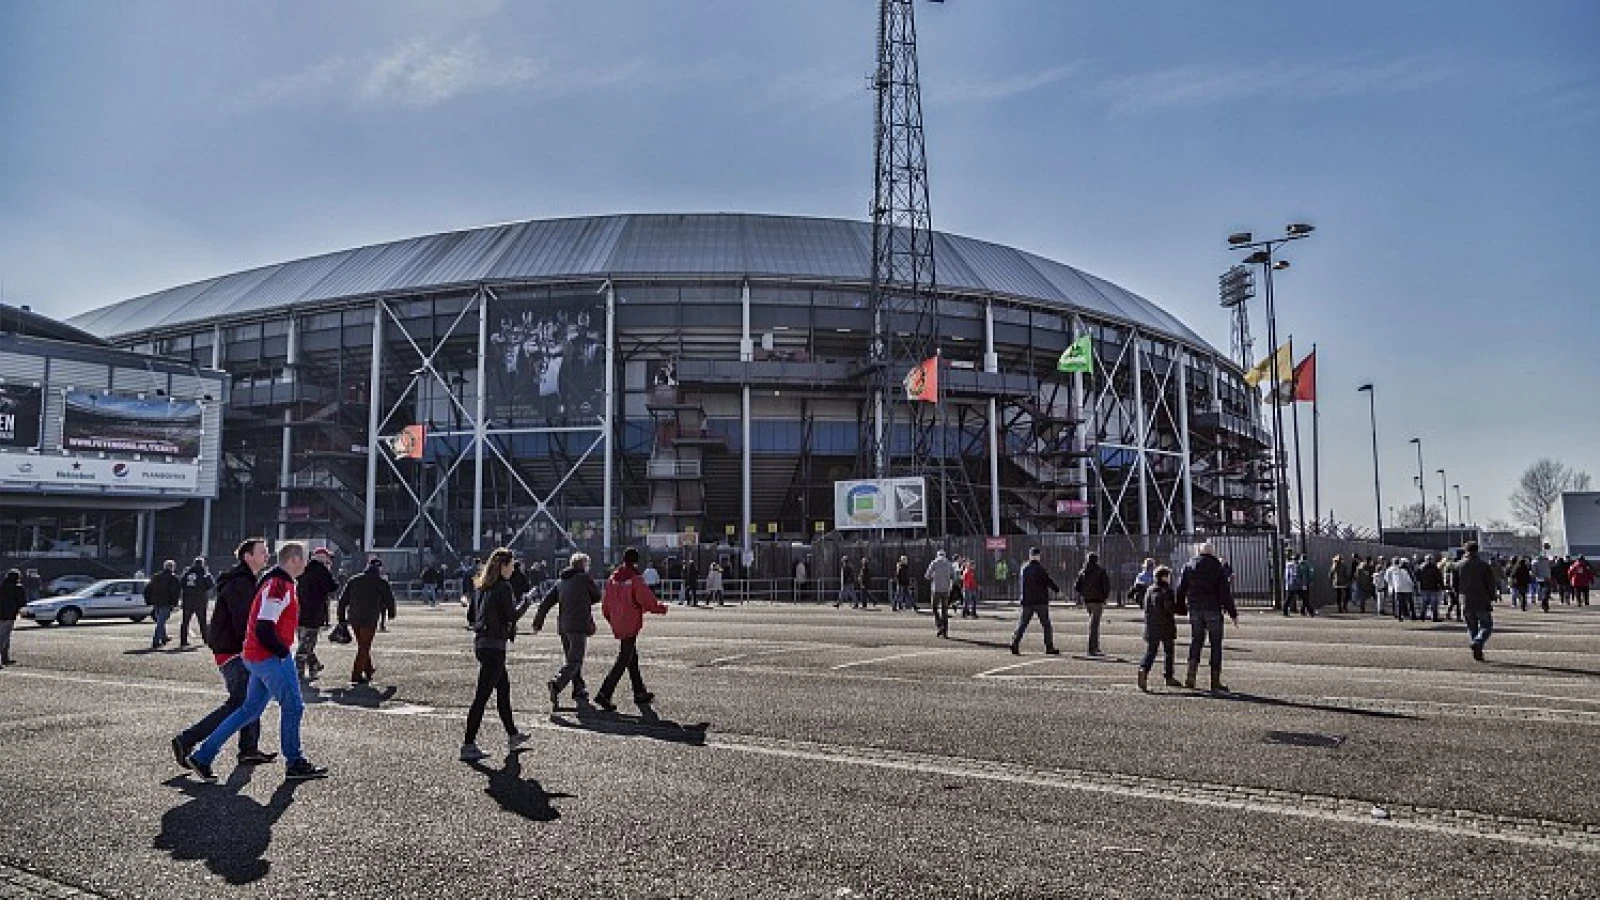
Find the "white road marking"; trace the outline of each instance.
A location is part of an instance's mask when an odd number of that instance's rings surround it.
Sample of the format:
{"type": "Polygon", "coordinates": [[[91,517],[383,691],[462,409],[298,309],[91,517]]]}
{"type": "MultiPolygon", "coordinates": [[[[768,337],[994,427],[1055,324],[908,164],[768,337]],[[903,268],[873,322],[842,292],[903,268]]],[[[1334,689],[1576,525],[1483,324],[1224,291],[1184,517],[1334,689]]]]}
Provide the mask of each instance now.
{"type": "Polygon", "coordinates": [[[807,643],[800,645],[758,650],[717,658],[709,661],[703,666],[718,666],[729,662],[810,650],[848,649],[850,645],[823,643],[807,643]]]}
{"type": "Polygon", "coordinates": [[[905,658],[936,654],[941,654],[945,652],[944,648],[925,650],[913,651],[864,660],[859,660],[831,666],[830,670],[837,671],[905,658]]]}
{"type": "Polygon", "coordinates": [[[996,676],[1002,673],[1050,661],[1052,657],[1046,656],[1013,663],[975,674],[973,678],[984,678],[996,676]]]}

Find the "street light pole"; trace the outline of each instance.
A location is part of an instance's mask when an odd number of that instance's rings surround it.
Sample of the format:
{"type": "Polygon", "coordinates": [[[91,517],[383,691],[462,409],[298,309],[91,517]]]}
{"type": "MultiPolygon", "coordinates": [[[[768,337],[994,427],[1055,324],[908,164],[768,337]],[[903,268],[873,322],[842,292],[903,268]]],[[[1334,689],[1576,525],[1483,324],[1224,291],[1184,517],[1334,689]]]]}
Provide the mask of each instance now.
{"type": "Polygon", "coordinates": [[[1449,492],[1448,481],[1445,469],[1440,467],[1437,471],[1441,478],[1441,506],[1443,513],[1443,518],[1441,524],[1442,529],[1448,533],[1450,531],[1449,514],[1449,492]]]}
{"type": "Polygon", "coordinates": [[[1377,521],[1376,539],[1381,543],[1383,531],[1381,486],[1379,464],[1377,428],[1375,410],[1375,389],[1374,384],[1368,383],[1361,386],[1357,391],[1369,393],[1369,410],[1371,426],[1374,478],[1375,514],[1377,521]]]}
{"type": "Polygon", "coordinates": [[[1465,504],[1463,515],[1463,525],[1469,527],[1474,523],[1471,514],[1471,499],[1470,495],[1464,495],[1463,499],[1465,504]]]}
{"type": "Polygon", "coordinates": [[[1409,441],[1417,447],[1418,475],[1416,480],[1419,492],[1419,523],[1423,530],[1427,530],[1426,501],[1425,490],[1426,492],[1422,448],[1422,442],[1420,437],[1414,437],[1409,441]]]}

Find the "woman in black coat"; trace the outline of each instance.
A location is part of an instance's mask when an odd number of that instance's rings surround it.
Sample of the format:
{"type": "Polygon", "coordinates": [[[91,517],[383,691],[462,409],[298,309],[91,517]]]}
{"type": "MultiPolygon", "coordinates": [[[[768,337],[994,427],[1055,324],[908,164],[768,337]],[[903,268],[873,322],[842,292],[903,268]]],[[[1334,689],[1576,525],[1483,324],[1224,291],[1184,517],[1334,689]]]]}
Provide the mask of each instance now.
{"type": "Polygon", "coordinates": [[[1181,607],[1172,586],[1170,568],[1163,566],[1155,570],[1155,583],[1146,591],[1144,637],[1147,646],[1138,673],[1138,685],[1141,691],[1148,692],[1147,681],[1158,650],[1164,651],[1164,669],[1165,685],[1178,688],[1182,683],[1174,678],[1174,644],[1176,636],[1176,616],[1185,612],[1181,607]]]}

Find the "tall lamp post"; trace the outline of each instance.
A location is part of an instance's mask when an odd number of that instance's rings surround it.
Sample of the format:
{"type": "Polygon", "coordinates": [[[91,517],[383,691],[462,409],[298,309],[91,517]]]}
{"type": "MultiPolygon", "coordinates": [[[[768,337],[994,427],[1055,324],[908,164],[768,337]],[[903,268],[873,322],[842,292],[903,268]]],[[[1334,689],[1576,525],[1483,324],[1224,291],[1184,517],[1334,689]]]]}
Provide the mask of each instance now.
{"type": "Polygon", "coordinates": [[[1383,531],[1381,487],[1379,464],[1377,428],[1375,410],[1375,388],[1373,383],[1367,383],[1358,388],[1358,392],[1366,392],[1369,397],[1369,410],[1371,425],[1374,478],[1375,512],[1377,523],[1376,539],[1381,543],[1383,531]]]}
{"type": "MultiPolygon", "coordinates": [[[[1243,262],[1261,266],[1264,273],[1266,311],[1270,359],[1270,373],[1274,391],[1288,373],[1281,373],[1277,350],[1279,346],[1272,272],[1289,266],[1287,261],[1274,259],[1275,252],[1285,244],[1308,237],[1314,232],[1314,225],[1295,223],[1287,226],[1283,237],[1257,241],[1251,232],[1237,232],[1228,236],[1230,249],[1251,251],[1243,262]]],[[[1283,437],[1284,426],[1281,404],[1273,403],[1273,454],[1276,522],[1272,538],[1273,561],[1269,568],[1275,608],[1282,608],[1283,600],[1284,535],[1288,532],[1288,499],[1286,454],[1283,437]]]]}
{"type": "Polygon", "coordinates": [[[1449,504],[1449,488],[1445,468],[1439,468],[1437,471],[1441,479],[1441,506],[1443,517],[1441,524],[1442,529],[1449,533],[1451,529],[1450,525],[1449,504]]]}
{"type": "Polygon", "coordinates": [[[1464,500],[1463,524],[1468,527],[1473,526],[1473,521],[1471,513],[1471,499],[1470,495],[1464,495],[1462,499],[1464,500]]]}
{"type": "Polygon", "coordinates": [[[1419,492],[1419,523],[1423,530],[1427,530],[1426,502],[1423,458],[1422,451],[1422,442],[1420,437],[1413,437],[1409,443],[1416,445],[1417,451],[1418,473],[1416,481],[1419,492]]]}
{"type": "Polygon", "coordinates": [[[1456,531],[1465,531],[1465,519],[1463,510],[1461,486],[1455,483],[1452,487],[1455,494],[1457,518],[1456,525],[1456,531]]]}

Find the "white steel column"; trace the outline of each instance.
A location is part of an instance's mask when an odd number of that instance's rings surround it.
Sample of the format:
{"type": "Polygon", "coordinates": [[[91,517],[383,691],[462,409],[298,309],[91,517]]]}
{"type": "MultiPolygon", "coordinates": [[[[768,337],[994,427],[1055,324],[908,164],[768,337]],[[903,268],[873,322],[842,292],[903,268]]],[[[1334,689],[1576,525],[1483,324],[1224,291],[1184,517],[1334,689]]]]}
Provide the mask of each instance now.
{"type": "Polygon", "coordinates": [[[279,481],[278,542],[282,543],[288,539],[287,509],[289,504],[289,489],[292,473],[293,432],[292,402],[299,388],[298,365],[298,317],[290,314],[288,326],[286,364],[285,368],[290,392],[291,406],[284,409],[282,416],[281,451],[279,481]]]}
{"type": "MultiPolygon", "coordinates": [[[[999,472],[999,461],[1001,454],[998,421],[998,402],[992,394],[988,400],[988,411],[990,456],[989,460],[991,532],[995,536],[1000,536],[1002,532],[999,472]]],[[[998,374],[998,355],[995,347],[993,301],[986,304],[985,313],[985,327],[986,349],[984,357],[984,370],[992,374],[998,374]]]]}
{"type": "MultiPolygon", "coordinates": [[[[746,370],[741,395],[741,564],[746,563],[752,550],[751,528],[753,517],[752,498],[753,484],[752,467],[751,428],[752,399],[746,370]]],[[[750,328],[751,302],[749,285],[747,280],[743,285],[741,298],[743,327],[741,342],[741,360],[747,364],[753,361],[753,341],[750,328]]]]}
{"type": "Polygon", "coordinates": [[[1131,330],[1129,340],[1133,342],[1131,359],[1133,364],[1137,427],[1137,445],[1140,526],[1142,535],[1148,536],[1150,532],[1148,494],[1148,457],[1146,452],[1148,417],[1142,386],[1143,352],[1140,335],[1137,330],[1131,330]]]}
{"type": "Polygon", "coordinates": [[[370,555],[375,543],[376,489],[378,458],[380,450],[381,405],[382,401],[381,386],[386,309],[383,299],[375,300],[372,339],[372,354],[369,390],[369,413],[367,451],[366,505],[362,552],[370,555]]]}
{"type": "MultiPolygon", "coordinates": [[[[1091,495],[1091,487],[1089,483],[1090,466],[1088,456],[1090,419],[1085,408],[1085,382],[1084,373],[1076,372],[1072,374],[1075,408],[1074,413],[1077,417],[1075,449],[1081,454],[1078,461],[1079,477],[1079,497],[1084,510],[1079,531],[1085,538],[1090,534],[1091,518],[1089,514],[1091,495]]],[[[1072,320],[1073,327],[1068,341],[1088,333],[1081,318],[1074,316],[1072,320]]],[[[1091,350],[1091,361],[1096,357],[1091,350]]]]}
{"type": "Polygon", "coordinates": [[[484,454],[487,437],[486,409],[487,345],[487,334],[489,318],[487,305],[489,294],[480,284],[477,294],[479,319],[474,428],[474,448],[475,458],[473,512],[473,531],[471,543],[475,556],[481,557],[484,550],[483,540],[484,482],[484,454]]]}
{"type": "Polygon", "coordinates": [[[1189,362],[1189,353],[1185,350],[1180,352],[1178,360],[1179,370],[1179,391],[1178,406],[1180,437],[1180,451],[1182,455],[1182,481],[1184,501],[1184,526],[1185,534],[1194,534],[1194,519],[1190,448],[1188,372],[1189,362]]]}
{"type": "Polygon", "coordinates": [[[615,419],[618,403],[616,392],[616,363],[615,356],[616,338],[614,285],[608,280],[605,285],[607,326],[605,387],[603,504],[603,556],[608,565],[614,561],[612,555],[614,543],[613,479],[616,427],[615,419]]]}
{"type": "MultiPolygon", "coordinates": [[[[205,498],[202,505],[203,518],[200,556],[209,558],[210,552],[212,518],[214,500],[210,498],[205,498]]],[[[210,369],[221,370],[221,352],[222,330],[220,326],[215,326],[213,333],[213,344],[211,354],[210,369]]],[[[224,446],[222,440],[223,424],[222,420],[226,415],[222,397],[218,397],[217,402],[224,407],[218,418],[219,448],[224,446]]],[[[220,483],[224,459],[218,459],[218,478],[220,483]]],[[[225,459],[225,448],[221,453],[225,459]]]]}

